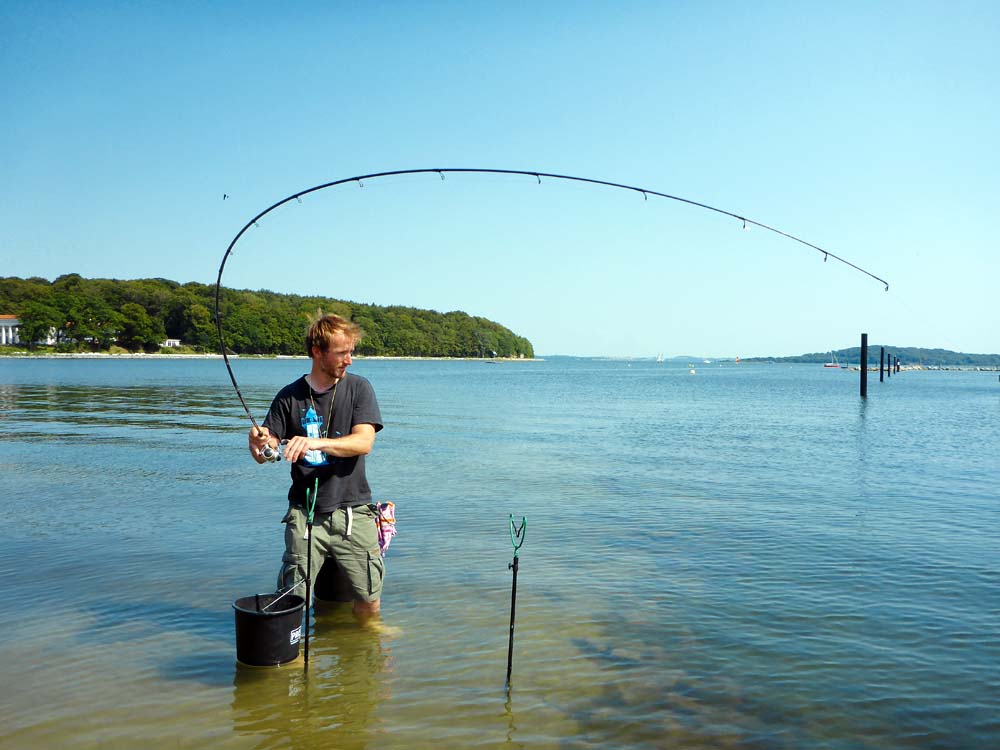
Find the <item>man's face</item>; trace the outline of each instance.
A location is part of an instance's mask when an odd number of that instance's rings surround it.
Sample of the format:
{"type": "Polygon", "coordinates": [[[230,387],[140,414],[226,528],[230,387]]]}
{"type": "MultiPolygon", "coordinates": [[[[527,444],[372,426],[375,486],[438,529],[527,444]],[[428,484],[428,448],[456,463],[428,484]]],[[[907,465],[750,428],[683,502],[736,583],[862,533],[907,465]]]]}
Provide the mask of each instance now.
{"type": "Polygon", "coordinates": [[[324,352],[317,350],[313,352],[318,358],[319,368],[328,376],[338,380],[344,377],[347,369],[352,363],[352,356],[355,345],[353,340],[348,336],[342,333],[336,333],[331,338],[329,348],[324,352]]]}

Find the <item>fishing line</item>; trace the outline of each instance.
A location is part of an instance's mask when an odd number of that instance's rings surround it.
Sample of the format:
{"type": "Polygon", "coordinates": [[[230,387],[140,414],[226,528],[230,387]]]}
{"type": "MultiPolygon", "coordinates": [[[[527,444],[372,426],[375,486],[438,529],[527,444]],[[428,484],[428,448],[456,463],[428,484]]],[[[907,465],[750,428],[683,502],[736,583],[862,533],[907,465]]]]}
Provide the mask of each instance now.
{"type": "Polygon", "coordinates": [[[642,195],[645,202],[651,196],[667,199],[714,212],[740,221],[744,229],[751,225],[777,234],[821,253],[825,262],[831,258],[883,284],[888,292],[889,283],[865,269],[833,253],[805,240],[776,228],[727,210],[689,199],[645,188],[602,180],[536,171],[480,168],[426,168],[388,171],[350,177],[321,184],[293,194],[275,203],[259,213],[244,225],[230,243],[220,264],[215,293],[215,318],[222,357],[237,395],[246,413],[259,435],[263,433],[253,416],[241,392],[229,361],[223,331],[220,304],[222,276],[227,262],[237,243],[251,226],[259,226],[258,221],[276,208],[294,200],[300,203],[303,196],[325,189],[354,182],[363,188],[366,181],[393,176],[420,174],[436,174],[444,181],[446,173],[463,174],[471,173],[480,174],[534,176],[540,185],[542,178],[569,181],[630,191],[642,195]]]}

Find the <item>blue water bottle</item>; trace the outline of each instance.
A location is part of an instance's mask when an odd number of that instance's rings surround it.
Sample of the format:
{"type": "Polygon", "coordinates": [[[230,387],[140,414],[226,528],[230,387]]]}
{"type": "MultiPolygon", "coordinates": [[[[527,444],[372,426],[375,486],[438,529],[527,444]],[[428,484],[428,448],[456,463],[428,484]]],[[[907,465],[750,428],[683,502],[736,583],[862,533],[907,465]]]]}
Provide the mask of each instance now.
{"type": "MultiPolygon", "coordinates": [[[[311,403],[302,421],[302,427],[306,432],[306,436],[310,438],[320,438],[323,418],[317,414],[311,403]]],[[[326,454],[320,450],[310,450],[303,456],[303,460],[310,465],[322,465],[327,463],[326,454]]]]}

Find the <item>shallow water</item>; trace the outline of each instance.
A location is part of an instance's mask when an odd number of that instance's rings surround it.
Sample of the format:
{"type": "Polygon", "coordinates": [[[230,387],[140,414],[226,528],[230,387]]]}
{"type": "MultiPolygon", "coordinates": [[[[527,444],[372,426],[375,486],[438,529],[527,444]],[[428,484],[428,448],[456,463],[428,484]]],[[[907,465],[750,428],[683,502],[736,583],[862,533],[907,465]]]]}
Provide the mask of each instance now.
{"type": "MultiPolygon", "coordinates": [[[[2,748],[365,747],[981,748],[1000,746],[1000,554],[998,550],[1000,387],[995,373],[903,372],[858,399],[857,374],[803,365],[682,365],[555,357],[545,362],[501,363],[358,360],[353,367],[376,387],[386,424],[368,464],[377,496],[396,501],[400,532],[390,548],[382,633],[363,630],[341,609],[317,613],[308,674],[300,663],[264,670],[236,666],[231,602],[272,588],[280,554],[287,467],[255,465],[245,454],[246,421],[220,360],[0,360],[4,513],[0,629],[2,748]],[[513,689],[504,692],[511,575],[510,513],[529,518],[519,571],[513,689]]],[[[305,361],[236,360],[239,385],[259,418],[276,388],[305,371],[305,361]]]]}

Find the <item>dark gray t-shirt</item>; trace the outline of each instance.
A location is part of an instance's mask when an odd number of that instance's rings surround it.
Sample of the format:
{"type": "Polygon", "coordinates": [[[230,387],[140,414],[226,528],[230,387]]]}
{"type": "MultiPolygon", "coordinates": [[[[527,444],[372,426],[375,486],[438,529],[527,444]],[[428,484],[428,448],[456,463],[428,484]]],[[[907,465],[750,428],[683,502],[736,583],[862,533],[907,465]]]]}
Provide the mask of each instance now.
{"type": "MultiPolygon", "coordinates": [[[[321,393],[313,391],[303,376],[280,390],[273,401],[263,424],[276,438],[283,440],[307,434],[302,422],[311,404],[322,418],[321,435],[331,438],[350,434],[353,427],[359,424],[372,424],[377,432],[382,429],[380,410],[372,387],[367,379],[347,372],[335,389],[321,393]],[[335,392],[335,400],[331,408],[331,400],[335,392]]],[[[314,466],[301,459],[291,466],[292,483],[288,495],[289,503],[305,507],[307,490],[312,493],[315,480],[320,479],[315,512],[320,513],[330,512],[340,507],[361,505],[372,502],[372,496],[365,472],[365,456],[342,458],[326,455],[326,464],[314,466]]]]}

